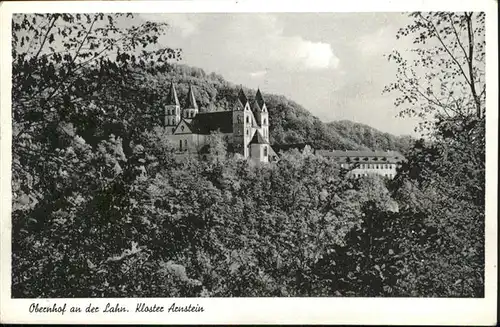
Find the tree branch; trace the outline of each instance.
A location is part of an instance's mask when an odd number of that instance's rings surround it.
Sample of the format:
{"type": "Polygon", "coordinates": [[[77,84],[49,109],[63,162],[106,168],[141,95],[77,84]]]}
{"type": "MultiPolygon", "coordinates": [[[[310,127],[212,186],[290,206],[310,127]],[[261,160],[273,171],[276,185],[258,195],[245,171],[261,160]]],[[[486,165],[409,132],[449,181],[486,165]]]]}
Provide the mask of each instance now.
{"type": "Polygon", "coordinates": [[[450,23],[451,26],[453,30],[457,40],[457,42],[464,53],[466,60],[468,61],[469,59],[468,55],[461,41],[457,31],[453,23],[453,18],[452,13],[449,13],[450,23]]]}
{"type": "Polygon", "coordinates": [[[34,58],[35,62],[36,61],[44,46],[48,36],[54,25],[59,16],[57,15],[59,14],[54,14],[53,17],[54,17],[43,39],[40,47],[34,58]]]}
{"type": "Polygon", "coordinates": [[[458,67],[461,73],[465,79],[467,83],[471,86],[471,83],[467,75],[463,69],[461,64],[459,63],[457,59],[451,52],[448,47],[444,42],[442,38],[434,24],[428,19],[424,17],[423,17],[421,13],[419,13],[419,17],[425,21],[431,27],[440,43],[453,61],[458,67]]]}
{"type": "Polygon", "coordinates": [[[71,67],[74,63],[76,59],[79,55],[79,53],[83,45],[87,39],[94,25],[98,18],[97,14],[89,27],[89,29],[84,37],[81,42],[71,62],[68,66],[68,70],[66,74],[61,80],[60,82],[55,88],[52,92],[47,98],[45,103],[47,104],[52,97],[57,93],[62,85],[67,79],[71,74],[73,72],[71,68],[71,67]]]}
{"type": "Polygon", "coordinates": [[[465,15],[467,19],[467,27],[469,42],[469,59],[467,60],[469,71],[471,91],[476,105],[477,115],[480,120],[481,117],[481,103],[476,91],[475,84],[473,68],[473,60],[474,42],[474,38],[472,26],[472,13],[466,14],[465,15]]]}

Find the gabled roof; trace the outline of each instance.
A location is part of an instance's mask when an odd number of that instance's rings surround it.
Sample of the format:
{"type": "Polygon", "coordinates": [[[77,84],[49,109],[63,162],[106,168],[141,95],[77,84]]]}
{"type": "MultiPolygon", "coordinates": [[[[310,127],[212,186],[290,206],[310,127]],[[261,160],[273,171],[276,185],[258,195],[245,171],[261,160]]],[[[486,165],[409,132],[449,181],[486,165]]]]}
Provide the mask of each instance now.
{"type": "Polygon", "coordinates": [[[250,144],[269,144],[262,136],[258,130],[257,130],[254,135],[251,141],[250,140],[250,144]]]}
{"type": "Polygon", "coordinates": [[[265,104],[265,102],[262,95],[260,91],[260,89],[258,89],[256,94],[255,101],[258,105],[261,110],[265,104]]]}
{"type": "Polygon", "coordinates": [[[185,119],[181,119],[181,120],[175,128],[173,134],[190,134],[194,131],[193,130],[191,123],[185,119]],[[187,128],[188,129],[181,130],[182,126],[186,126],[187,128]],[[180,132],[180,133],[177,132],[181,131],[180,132]]]}
{"type": "Polygon", "coordinates": [[[167,97],[167,105],[180,105],[176,91],[174,83],[173,84],[173,80],[170,85],[170,89],[169,93],[167,97]]]}
{"type": "Polygon", "coordinates": [[[219,130],[222,133],[233,133],[232,115],[232,111],[219,111],[217,112],[209,112],[199,113],[192,119],[191,125],[193,133],[204,134],[210,134],[210,132],[219,130]]]}
{"type": "Polygon", "coordinates": [[[248,101],[248,100],[242,88],[241,87],[238,95],[238,99],[239,101],[243,106],[244,108],[248,101]]]}
{"type": "Polygon", "coordinates": [[[191,84],[190,83],[185,107],[186,109],[195,108],[193,109],[198,109],[198,107],[194,93],[193,89],[191,84]]]}

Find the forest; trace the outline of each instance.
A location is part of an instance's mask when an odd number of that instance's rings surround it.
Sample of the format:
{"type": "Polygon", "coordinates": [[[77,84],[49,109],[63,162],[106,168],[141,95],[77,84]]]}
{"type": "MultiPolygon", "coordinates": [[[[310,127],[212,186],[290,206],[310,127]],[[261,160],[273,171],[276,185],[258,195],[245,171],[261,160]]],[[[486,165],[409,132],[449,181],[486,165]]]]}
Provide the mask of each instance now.
{"type": "Polygon", "coordinates": [[[396,51],[388,57],[399,68],[393,82],[383,91],[395,93],[401,114],[422,117],[422,139],[391,136],[362,125],[344,121],[325,124],[297,104],[281,96],[264,94],[270,114],[272,144],[306,142],[318,147],[343,149],[390,148],[404,152],[406,159],[394,180],[388,181],[375,176],[357,179],[345,178],[347,171],[309,150],[282,153],[277,163],[255,165],[226,151],[226,145],[217,133],[211,136],[208,160],[199,160],[195,155],[179,161],[159,124],[167,81],[176,80],[179,94],[186,95],[188,82],[196,86],[200,104],[207,110],[225,110],[238,90],[220,76],[180,64],[183,50],[155,46],[159,35],[166,32],[167,24],[151,22],[120,28],[133,14],[14,14],[12,24],[12,298],[110,297],[284,297],[307,296],[442,297],[484,297],[485,146],[484,13],[415,13],[409,14],[414,23],[402,27],[396,36],[413,38],[419,57],[411,63],[396,51]],[[434,89],[422,82],[435,80],[434,89]],[[416,72],[413,65],[426,68],[416,72]]]}

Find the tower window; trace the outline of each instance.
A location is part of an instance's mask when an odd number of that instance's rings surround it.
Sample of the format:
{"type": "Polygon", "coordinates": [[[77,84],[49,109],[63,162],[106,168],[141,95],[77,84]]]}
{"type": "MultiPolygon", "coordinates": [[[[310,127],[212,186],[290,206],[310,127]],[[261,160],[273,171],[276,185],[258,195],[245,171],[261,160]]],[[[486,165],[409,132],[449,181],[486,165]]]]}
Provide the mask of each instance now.
{"type": "Polygon", "coordinates": [[[264,118],[263,123],[265,126],[267,124],[266,119],[267,118],[264,118]]]}
{"type": "Polygon", "coordinates": [[[268,156],[267,147],[266,145],[264,148],[264,157],[267,157],[268,156]]]}
{"type": "Polygon", "coordinates": [[[249,116],[246,116],[246,123],[249,123],[249,116]]]}
{"type": "Polygon", "coordinates": [[[237,122],[240,123],[241,123],[241,116],[238,116],[237,118],[237,122]]]}
{"type": "Polygon", "coordinates": [[[247,129],[246,131],[247,137],[249,134],[249,129],[247,129]]]}

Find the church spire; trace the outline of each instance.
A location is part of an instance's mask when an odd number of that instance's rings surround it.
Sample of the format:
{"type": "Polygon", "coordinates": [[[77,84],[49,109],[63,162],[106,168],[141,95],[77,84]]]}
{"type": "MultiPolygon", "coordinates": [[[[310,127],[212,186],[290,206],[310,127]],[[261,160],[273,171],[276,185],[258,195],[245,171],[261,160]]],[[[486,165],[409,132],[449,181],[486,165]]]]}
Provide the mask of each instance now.
{"type": "Polygon", "coordinates": [[[240,90],[238,96],[239,101],[240,101],[243,106],[243,107],[247,104],[248,100],[243,90],[242,86],[240,86],[240,90]]]}
{"type": "Polygon", "coordinates": [[[255,100],[257,103],[260,109],[262,110],[265,103],[265,102],[261,93],[260,88],[257,91],[256,95],[255,100]]]}
{"type": "Polygon", "coordinates": [[[170,87],[170,91],[169,94],[167,98],[167,105],[180,105],[175,87],[175,86],[172,80],[170,87]]]}
{"type": "Polygon", "coordinates": [[[187,98],[186,107],[187,108],[191,108],[198,109],[198,107],[194,93],[193,89],[191,84],[189,84],[189,90],[187,98]]]}

